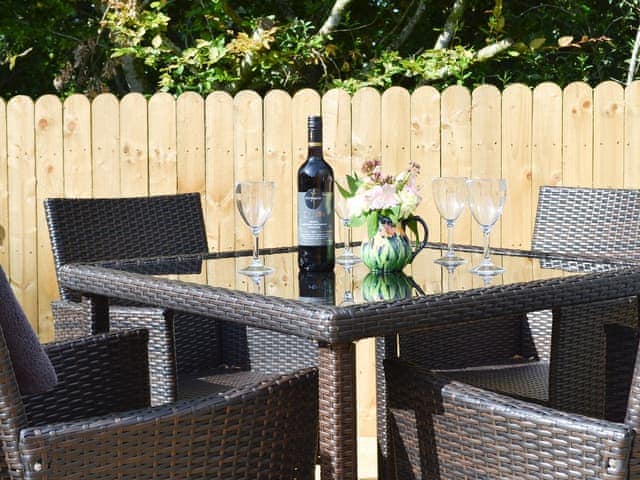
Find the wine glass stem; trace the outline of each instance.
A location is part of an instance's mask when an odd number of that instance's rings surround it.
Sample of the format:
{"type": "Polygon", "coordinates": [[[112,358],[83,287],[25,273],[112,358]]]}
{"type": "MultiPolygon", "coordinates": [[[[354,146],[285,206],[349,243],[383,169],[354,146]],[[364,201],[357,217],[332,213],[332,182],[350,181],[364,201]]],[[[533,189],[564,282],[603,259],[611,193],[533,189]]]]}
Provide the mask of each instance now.
{"type": "Polygon", "coordinates": [[[489,240],[489,236],[490,230],[486,228],[483,228],[483,263],[490,263],[490,255],[489,240]]]}
{"type": "Polygon", "coordinates": [[[447,228],[448,248],[447,255],[448,257],[452,257],[454,256],[453,245],[453,232],[454,222],[450,221],[447,221],[447,228]]]}
{"type": "Polygon", "coordinates": [[[348,224],[349,222],[348,220],[341,222],[343,223],[344,231],[344,254],[346,255],[350,255],[351,253],[351,229],[348,224]]]}
{"type": "Polygon", "coordinates": [[[253,252],[252,265],[261,265],[261,261],[259,257],[259,233],[253,233],[253,240],[254,238],[253,247],[253,252]]]}

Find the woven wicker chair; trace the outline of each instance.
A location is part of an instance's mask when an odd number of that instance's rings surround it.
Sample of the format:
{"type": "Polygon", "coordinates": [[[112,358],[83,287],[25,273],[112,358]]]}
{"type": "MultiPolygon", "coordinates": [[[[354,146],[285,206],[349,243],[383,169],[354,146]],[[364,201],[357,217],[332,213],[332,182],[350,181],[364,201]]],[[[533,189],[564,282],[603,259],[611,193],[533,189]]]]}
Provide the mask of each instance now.
{"type": "MultiPolygon", "coordinates": [[[[612,325],[621,329],[617,332],[607,327],[607,354],[603,366],[608,372],[605,388],[596,381],[591,393],[583,397],[579,387],[572,400],[558,406],[543,405],[500,394],[441,376],[429,369],[399,360],[385,360],[388,394],[388,405],[391,418],[391,456],[394,467],[389,478],[406,480],[417,479],[498,479],[529,480],[571,478],[623,480],[640,478],[640,447],[635,437],[640,433],[640,357],[628,353],[637,350],[637,336],[633,339],[634,328],[612,325]],[[585,404],[600,411],[598,415],[574,413],[583,409],[585,404]],[[594,398],[605,400],[595,408],[594,398]]],[[[578,315],[568,321],[581,322],[578,315]]]]}
{"type": "MultiPolygon", "coordinates": [[[[127,305],[115,305],[110,308],[111,329],[148,328],[150,333],[149,354],[152,404],[157,405],[206,390],[217,389],[222,390],[255,382],[274,375],[317,364],[317,350],[311,341],[274,332],[269,332],[213,319],[177,312],[173,319],[160,310],[151,316],[148,309],[127,305]]],[[[208,248],[199,193],[130,198],[76,199],[53,198],[45,200],[45,208],[56,269],[71,262],[92,262],[116,259],[205,253],[208,248]]],[[[61,301],[52,302],[56,339],[64,339],[93,334],[87,308],[73,292],[60,288],[61,301]]]]}
{"type": "Polygon", "coordinates": [[[317,432],[317,372],[313,369],[305,369],[261,383],[230,391],[154,407],[149,406],[148,362],[146,353],[148,336],[144,329],[92,336],[46,345],[46,350],[56,370],[59,383],[52,391],[21,397],[3,335],[0,331],[0,428],[4,455],[0,459],[0,479],[67,480],[76,479],[113,480],[123,478],[149,479],[153,478],[210,479],[308,479],[313,477],[317,432]]]}
{"type": "MultiPolygon", "coordinates": [[[[554,316],[563,320],[552,324],[551,312],[533,312],[527,316],[490,319],[476,324],[433,329],[419,335],[400,336],[402,363],[410,373],[399,375],[400,364],[392,362],[386,370],[387,394],[388,409],[380,422],[384,425],[391,421],[394,447],[391,452],[392,461],[384,466],[384,474],[391,479],[397,471],[400,478],[535,478],[526,464],[527,457],[515,458],[523,452],[488,452],[479,447],[477,453],[483,460],[462,462],[457,452],[462,451],[464,440],[434,436],[431,441],[438,444],[438,454],[427,461],[426,446],[418,441],[410,410],[418,407],[409,400],[403,404],[402,395],[413,386],[406,375],[422,378],[423,385],[440,385],[439,375],[451,384],[445,388],[431,387],[435,397],[424,397],[425,404],[442,402],[441,396],[460,385],[476,394],[475,400],[482,404],[483,394],[488,396],[487,406],[498,397],[508,408],[523,406],[523,412],[547,406],[562,411],[601,419],[607,415],[605,396],[608,379],[605,370],[605,328],[608,324],[638,327],[637,303],[626,298],[582,308],[565,308],[554,310],[554,316]],[[510,459],[502,464],[501,454],[510,459]],[[441,456],[446,466],[440,469],[441,456]],[[496,393],[510,395],[503,398],[496,393]],[[507,470],[499,470],[508,464],[507,470]]],[[[586,189],[556,187],[541,187],[532,249],[550,252],[638,257],[640,253],[640,190],[586,189]]],[[[461,420],[470,423],[469,445],[480,440],[474,434],[491,430],[473,430],[478,421],[469,409],[469,415],[460,412],[461,420]]],[[[493,449],[499,435],[511,436],[507,420],[503,431],[500,426],[485,438],[493,449]]],[[[435,412],[420,406],[426,422],[435,421],[435,412]]],[[[386,356],[392,358],[393,345],[387,345],[386,356]]],[[[553,473],[561,476],[566,473],[560,465],[553,473]]],[[[382,447],[386,448],[386,431],[382,435],[382,447]]],[[[553,464],[551,452],[540,451],[548,456],[553,464]]],[[[545,467],[538,464],[540,477],[545,467]]],[[[425,434],[420,419],[420,435],[425,434]]],[[[464,410],[462,403],[455,406],[464,410]]]]}

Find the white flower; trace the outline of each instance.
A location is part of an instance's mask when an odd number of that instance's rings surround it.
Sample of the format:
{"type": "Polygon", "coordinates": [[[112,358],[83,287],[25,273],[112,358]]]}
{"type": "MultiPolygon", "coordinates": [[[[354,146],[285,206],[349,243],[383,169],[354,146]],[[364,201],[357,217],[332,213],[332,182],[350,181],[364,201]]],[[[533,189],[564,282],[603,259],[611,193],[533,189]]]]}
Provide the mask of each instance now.
{"type": "Polygon", "coordinates": [[[408,185],[400,191],[398,195],[400,199],[400,211],[399,218],[407,218],[414,212],[421,200],[420,196],[415,189],[410,187],[408,185]]]}
{"type": "Polygon", "coordinates": [[[349,218],[357,217],[361,215],[369,210],[368,202],[366,196],[365,191],[356,193],[356,195],[347,199],[347,206],[349,218]]]}

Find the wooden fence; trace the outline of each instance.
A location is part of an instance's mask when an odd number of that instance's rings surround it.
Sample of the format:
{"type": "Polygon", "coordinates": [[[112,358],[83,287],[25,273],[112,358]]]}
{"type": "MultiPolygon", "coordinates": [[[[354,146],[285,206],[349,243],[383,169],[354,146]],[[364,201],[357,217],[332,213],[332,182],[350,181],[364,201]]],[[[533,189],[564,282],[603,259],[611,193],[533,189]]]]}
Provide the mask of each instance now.
{"type": "MultiPolygon", "coordinates": [[[[550,184],[640,188],[640,81],[626,88],[609,81],[594,88],[579,82],[562,89],[548,82],[533,88],[515,84],[501,91],[490,85],[472,90],[454,86],[441,92],[426,86],[411,92],[397,86],[381,93],[368,87],[351,96],[337,89],[322,96],[310,89],[302,90],[292,96],[282,91],[271,91],[263,97],[249,90],[233,96],[218,91],[204,98],[191,92],[176,98],[162,92],[148,98],[133,93],[119,100],[108,93],[91,100],[76,94],[64,100],[48,95],[35,100],[20,95],[0,103],[0,260],[24,308],[44,341],[54,338],[49,302],[58,294],[42,202],[46,197],[112,197],[197,191],[202,193],[211,250],[250,248],[250,236],[235,211],[231,189],[238,179],[272,178],[277,184],[276,207],[262,237],[268,246],[296,244],[294,187],[297,167],[306,157],[306,116],[323,114],[325,155],[339,177],[359,166],[363,159],[380,158],[386,171],[397,172],[412,160],[421,164],[424,199],[420,212],[430,223],[432,240],[441,238],[440,221],[431,201],[430,177],[445,175],[504,177],[508,183],[508,199],[502,220],[494,232],[491,244],[517,248],[529,246],[539,185],[550,184]]],[[[480,232],[466,213],[456,228],[456,241],[480,243],[480,232]]],[[[288,278],[275,278],[267,288],[288,288],[288,278]]],[[[426,267],[427,255],[416,263],[426,267]]],[[[420,281],[429,284],[428,275],[420,281]]]]}

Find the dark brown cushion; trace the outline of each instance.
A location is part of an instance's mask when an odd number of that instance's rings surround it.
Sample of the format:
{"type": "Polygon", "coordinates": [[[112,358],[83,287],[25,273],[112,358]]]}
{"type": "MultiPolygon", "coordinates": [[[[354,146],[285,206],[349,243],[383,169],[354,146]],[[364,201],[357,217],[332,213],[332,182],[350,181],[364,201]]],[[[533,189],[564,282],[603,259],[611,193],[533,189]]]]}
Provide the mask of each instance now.
{"type": "Polygon", "coordinates": [[[4,336],[10,356],[17,381],[21,394],[28,394],[39,393],[49,390],[57,384],[57,376],[52,364],[33,329],[27,319],[12,290],[4,271],[0,267],[0,327],[4,336]]]}

